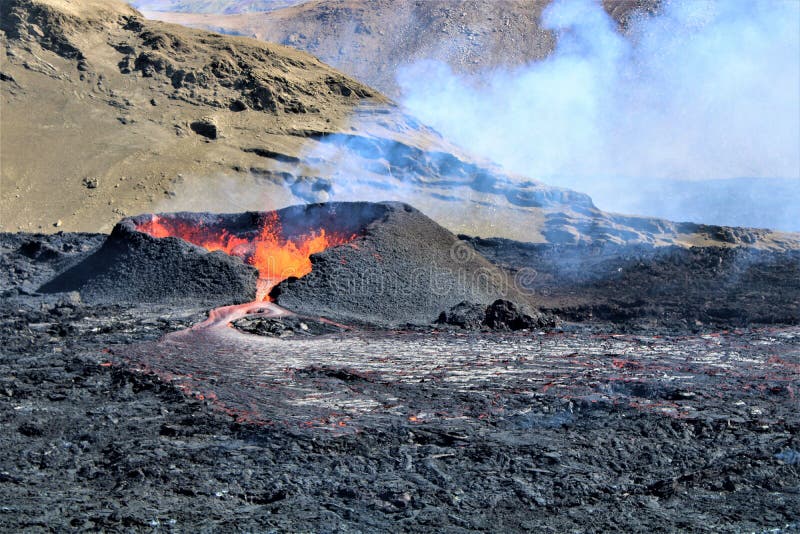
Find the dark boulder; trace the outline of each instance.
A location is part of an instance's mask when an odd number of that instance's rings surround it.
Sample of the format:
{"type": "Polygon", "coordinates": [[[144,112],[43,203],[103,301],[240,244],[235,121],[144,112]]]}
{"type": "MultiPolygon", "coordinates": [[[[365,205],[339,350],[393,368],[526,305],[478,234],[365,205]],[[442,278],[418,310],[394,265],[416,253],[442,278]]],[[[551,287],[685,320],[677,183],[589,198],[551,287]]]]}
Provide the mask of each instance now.
{"type": "Polygon", "coordinates": [[[502,299],[498,299],[488,306],[467,302],[462,302],[446,311],[442,311],[435,324],[453,326],[468,330],[484,329],[489,330],[513,331],[556,326],[556,322],[554,317],[532,310],[527,306],[519,307],[513,302],[502,299]]]}
{"type": "Polygon", "coordinates": [[[465,301],[460,303],[446,311],[441,312],[436,322],[437,324],[455,326],[469,330],[473,330],[480,329],[483,325],[486,314],[486,306],[465,301]]]}
{"type": "Polygon", "coordinates": [[[218,139],[219,134],[219,130],[215,121],[209,118],[204,118],[200,120],[195,121],[190,124],[191,129],[197,134],[212,140],[218,139]]]}
{"type": "Polygon", "coordinates": [[[555,326],[554,318],[538,313],[528,314],[512,302],[504,299],[498,299],[486,308],[484,321],[484,325],[493,330],[515,330],[531,329],[551,326],[555,326]]]}

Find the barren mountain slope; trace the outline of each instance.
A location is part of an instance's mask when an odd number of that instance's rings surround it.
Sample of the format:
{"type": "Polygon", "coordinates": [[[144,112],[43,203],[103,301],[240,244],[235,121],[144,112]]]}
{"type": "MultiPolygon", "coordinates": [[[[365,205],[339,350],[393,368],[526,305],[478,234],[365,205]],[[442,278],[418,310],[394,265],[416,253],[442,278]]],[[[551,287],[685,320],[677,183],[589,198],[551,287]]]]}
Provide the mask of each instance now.
{"type": "Polygon", "coordinates": [[[749,244],[778,248],[796,245],[796,236],[763,231],[711,227],[608,214],[596,209],[588,196],[504,173],[489,163],[476,161],[397,109],[388,99],[302,52],[249,39],[219,35],[149,20],[120,2],[94,0],[11,0],[0,4],[0,103],[2,107],[0,229],[44,231],[72,230],[107,231],[123,216],[143,212],[189,210],[224,212],[273,209],[304,201],[347,200],[400,200],[409,202],[453,231],[475,235],[508,237],[531,242],[642,242],[658,244],[749,244]]]}
{"type": "Polygon", "coordinates": [[[229,14],[238,13],[264,12],[282,8],[301,3],[305,0],[239,0],[235,1],[227,0],[131,0],[129,4],[140,10],[152,10],[195,13],[225,13],[229,14]]]}
{"type": "MultiPolygon", "coordinates": [[[[541,26],[541,13],[551,0],[432,0],[421,2],[389,0],[310,0],[300,4],[264,13],[224,14],[236,9],[238,2],[229,2],[225,11],[210,13],[203,2],[195,2],[195,13],[189,13],[193,2],[183,2],[179,10],[165,5],[162,11],[148,11],[148,16],[162,20],[285,44],[311,53],[326,62],[392,96],[397,94],[395,75],[398,66],[421,59],[435,59],[447,62],[456,71],[467,72],[523,64],[546,57],[554,47],[555,36],[541,26]]],[[[603,4],[610,15],[622,25],[636,13],[654,9],[656,0],[605,0],[603,4]]]]}
{"type": "Polygon", "coordinates": [[[376,102],[386,101],[367,87],[349,79],[308,55],[284,47],[226,37],[145,20],[134,10],[118,2],[37,0],[3,2],[1,15],[0,52],[2,76],[2,224],[5,229],[46,229],[61,219],[64,229],[106,229],[124,213],[150,209],[174,189],[176,177],[224,175],[234,163],[246,168],[263,158],[241,149],[265,143],[272,145],[295,142],[292,130],[336,131],[356,104],[368,98],[376,102]]]}

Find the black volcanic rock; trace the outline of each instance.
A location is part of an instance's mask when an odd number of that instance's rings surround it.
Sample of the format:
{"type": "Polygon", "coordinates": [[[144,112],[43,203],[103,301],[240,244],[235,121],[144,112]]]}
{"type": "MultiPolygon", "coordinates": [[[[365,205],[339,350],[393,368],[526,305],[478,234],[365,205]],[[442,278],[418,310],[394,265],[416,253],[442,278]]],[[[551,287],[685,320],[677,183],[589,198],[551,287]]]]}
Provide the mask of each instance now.
{"type": "MultiPolygon", "coordinates": [[[[279,305],[302,314],[328,317],[343,322],[361,322],[385,326],[393,326],[405,324],[431,324],[442,312],[463,301],[487,305],[500,298],[511,300],[533,314],[528,296],[516,289],[513,279],[504,271],[490,263],[469,245],[413,207],[402,203],[388,202],[375,205],[381,208],[382,214],[363,229],[363,234],[350,244],[335,247],[311,256],[313,268],[311,273],[301,278],[289,278],[275,287],[270,295],[279,305]]],[[[347,203],[342,203],[339,212],[346,211],[347,203]]]]}
{"type": "Polygon", "coordinates": [[[220,252],[210,252],[177,238],[155,238],[136,230],[134,219],[124,219],[114,229],[111,235],[96,252],[43,285],[39,290],[44,293],[78,291],[86,302],[160,303],[189,302],[213,306],[251,301],[255,298],[258,274],[255,268],[245,264],[239,259],[220,252]]]}
{"type": "Polygon", "coordinates": [[[248,316],[233,322],[233,326],[238,330],[256,335],[282,338],[294,336],[301,336],[305,337],[345,332],[345,328],[318,320],[313,318],[297,316],[288,316],[276,318],[252,316],[248,316]]]}
{"type": "Polygon", "coordinates": [[[496,330],[512,330],[512,331],[535,328],[545,326],[554,326],[555,324],[552,318],[536,317],[530,315],[517,308],[513,302],[502,299],[498,299],[486,308],[484,323],[487,327],[496,330]]]}
{"type": "Polygon", "coordinates": [[[442,311],[435,324],[444,325],[456,326],[463,329],[472,330],[480,329],[483,325],[486,314],[486,306],[464,301],[458,304],[446,311],[442,311]]]}
{"type": "Polygon", "coordinates": [[[539,313],[531,315],[522,311],[513,302],[503,299],[498,299],[488,306],[466,302],[462,302],[446,311],[442,311],[436,321],[436,325],[444,325],[453,326],[467,330],[473,330],[484,329],[502,331],[513,331],[557,326],[555,317],[539,313]]]}

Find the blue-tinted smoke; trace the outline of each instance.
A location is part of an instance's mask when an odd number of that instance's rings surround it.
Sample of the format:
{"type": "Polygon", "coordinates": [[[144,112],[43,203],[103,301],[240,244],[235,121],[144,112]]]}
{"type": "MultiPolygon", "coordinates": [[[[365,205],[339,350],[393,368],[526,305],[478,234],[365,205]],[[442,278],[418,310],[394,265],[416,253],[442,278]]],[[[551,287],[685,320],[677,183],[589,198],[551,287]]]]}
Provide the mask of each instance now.
{"type": "MultiPolygon", "coordinates": [[[[462,146],[511,170],[553,184],[590,193],[601,208],[623,212],[640,211],[687,219],[702,219],[703,214],[688,212],[658,197],[658,180],[702,180],[749,177],[787,179],[791,190],[800,189],[800,0],[689,0],[664,2],[658,15],[634,19],[623,36],[597,0],[557,0],[544,11],[542,25],[558,34],[558,47],[548,59],[512,70],[499,70],[469,77],[454,74],[444,63],[419,62],[400,70],[398,79],[410,112],[462,146]],[[649,186],[640,194],[635,184],[646,179],[649,186]]],[[[800,221],[800,207],[767,197],[767,204],[774,215],[768,224],[786,228],[786,221],[800,221]]],[[[706,205],[728,214],[726,223],[736,222],[737,206],[724,197],[705,199],[706,205]]]]}

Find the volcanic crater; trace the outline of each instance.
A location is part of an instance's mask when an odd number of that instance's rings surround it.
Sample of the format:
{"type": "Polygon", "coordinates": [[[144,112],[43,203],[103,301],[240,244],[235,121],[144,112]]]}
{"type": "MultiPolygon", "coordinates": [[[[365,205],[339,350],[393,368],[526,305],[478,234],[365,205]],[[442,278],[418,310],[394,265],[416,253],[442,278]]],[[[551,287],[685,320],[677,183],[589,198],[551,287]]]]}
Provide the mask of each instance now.
{"type": "Polygon", "coordinates": [[[189,213],[146,214],[121,220],[100,249],[42,286],[43,293],[76,291],[89,302],[190,302],[216,306],[268,300],[301,314],[329,317],[335,320],[383,326],[432,323],[441,313],[463,303],[482,307],[501,299],[510,300],[526,312],[536,315],[528,295],[517,289],[510,275],[478,254],[474,248],[408,204],[396,203],[345,202],[294,206],[275,211],[232,214],[189,213]]]}

